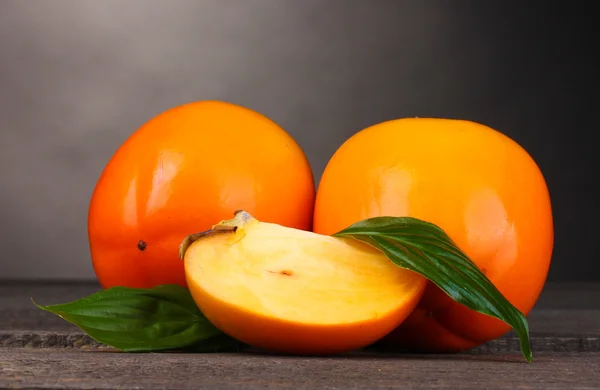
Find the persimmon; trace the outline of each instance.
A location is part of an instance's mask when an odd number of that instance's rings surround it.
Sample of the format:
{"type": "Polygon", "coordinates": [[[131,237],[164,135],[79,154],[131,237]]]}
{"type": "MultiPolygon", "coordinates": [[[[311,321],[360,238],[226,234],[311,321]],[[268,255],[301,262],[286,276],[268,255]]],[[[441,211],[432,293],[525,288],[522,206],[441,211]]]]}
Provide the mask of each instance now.
{"type": "MultiPolygon", "coordinates": [[[[511,138],[492,128],[472,121],[438,118],[405,118],[383,122],[359,131],[338,148],[326,166],[318,187],[314,215],[314,233],[333,234],[360,220],[380,216],[407,216],[433,223],[443,229],[514,306],[527,316],[536,302],[545,283],[551,260],[554,239],[552,210],[549,192],[541,170],[528,152],[511,138]]],[[[428,352],[451,352],[469,349],[501,336],[511,329],[504,322],[474,311],[454,301],[430,282],[419,305],[399,327],[377,343],[381,347],[428,352]]]]}
{"type": "Polygon", "coordinates": [[[263,115],[248,108],[222,101],[200,101],[174,107],[154,117],[140,127],[121,145],[105,167],[97,183],[89,205],[88,230],[92,262],[98,280],[104,288],[119,286],[145,288],[163,284],[177,284],[187,287],[183,262],[177,257],[180,241],[192,231],[210,228],[215,221],[229,217],[233,209],[245,209],[262,220],[304,230],[311,230],[315,191],[313,173],[304,152],[291,136],[278,125],[263,115]]]}
{"type": "Polygon", "coordinates": [[[239,211],[233,219],[222,221],[209,230],[188,236],[181,244],[180,256],[184,259],[187,280],[192,297],[202,312],[212,324],[228,335],[251,346],[277,352],[299,354],[332,354],[346,352],[369,345],[390,332],[404,320],[417,304],[426,284],[426,278],[397,266],[382,253],[369,245],[350,238],[329,236],[260,221],[245,211],[239,211]]]}

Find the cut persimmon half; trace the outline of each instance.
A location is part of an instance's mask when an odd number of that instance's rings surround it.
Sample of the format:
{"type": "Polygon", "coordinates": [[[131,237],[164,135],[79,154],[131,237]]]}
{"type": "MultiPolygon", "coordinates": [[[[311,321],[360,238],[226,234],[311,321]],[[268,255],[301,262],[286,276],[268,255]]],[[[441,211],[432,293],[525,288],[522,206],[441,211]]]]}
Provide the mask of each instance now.
{"type": "Polygon", "coordinates": [[[416,306],[427,282],[424,277],[394,264],[380,251],[369,245],[350,238],[339,238],[259,221],[244,211],[239,211],[233,219],[220,222],[208,231],[188,236],[181,244],[180,257],[184,259],[186,279],[192,296],[201,311],[219,329],[230,336],[251,346],[280,353],[301,354],[334,354],[347,352],[367,346],[383,337],[402,323],[416,306]]]}

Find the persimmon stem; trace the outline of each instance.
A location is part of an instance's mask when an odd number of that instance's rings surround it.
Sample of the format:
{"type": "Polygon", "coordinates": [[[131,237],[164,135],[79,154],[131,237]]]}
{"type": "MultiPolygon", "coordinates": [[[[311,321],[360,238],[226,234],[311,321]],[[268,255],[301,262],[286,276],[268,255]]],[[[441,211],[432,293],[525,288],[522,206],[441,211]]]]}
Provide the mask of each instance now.
{"type": "Polygon", "coordinates": [[[226,233],[235,233],[239,227],[242,227],[254,218],[248,212],[241,210],[236,210],[234,213],[234,218],[229,220],[222,221],[221,223],[215,225],[210,229],[189,235],[184,239],[179,248],[179,255],[180,259],[183,259],[186,251],[192,243],[203,238],[217,234],[226,233]]]}

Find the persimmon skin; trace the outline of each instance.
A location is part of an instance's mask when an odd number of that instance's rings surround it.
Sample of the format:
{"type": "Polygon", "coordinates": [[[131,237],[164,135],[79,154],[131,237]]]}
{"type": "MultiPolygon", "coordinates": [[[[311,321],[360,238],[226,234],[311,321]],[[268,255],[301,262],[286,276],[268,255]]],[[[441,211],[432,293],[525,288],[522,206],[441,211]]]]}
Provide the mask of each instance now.
{"type": "Polygon", "coordinates": [[[187,287],[183,263],[178,257],[178,245],[191,232],[209,229],[215,221],[229,218],[233,210],[244,209],[264,221],[304,230],[311,230],[315,191],[313,174],[307,158],[295,140],[279,126],[263,115],[245,107],[222,101],[198,101],[174,107],[156,116],[140,127],[121,145],[103,170],[91,198],[88,217],[88,233],[92,262],[98,280],[103,288],[121,286],[147,288],[162,284],[177,284],[187,287]]]}
{"type": "MultiPolygon", "coordinates": [[[[512,139],[487,126],[469,121],[438,118],[406,118],[384,122],[362,130],[346,141],[335,153],[326,167],[317,191],[313,231],[322,234],[332,234],[362,219],[379,216],[411,216],[440,226],[474,262],[514,306],[526,315],[535,304],[544,286],[551,261],[554,237],[552,212],[549,192],[542,173],[530,155],[512,139]]],[[[419,305],[401,325],[379,342],[379,346],[391,349],[407,349],[424,352],[454,352],[469,349],[499,337],[509,331],[510,327],[501,321],[474,311],[454,301],[430,282],[419,305]]]]}

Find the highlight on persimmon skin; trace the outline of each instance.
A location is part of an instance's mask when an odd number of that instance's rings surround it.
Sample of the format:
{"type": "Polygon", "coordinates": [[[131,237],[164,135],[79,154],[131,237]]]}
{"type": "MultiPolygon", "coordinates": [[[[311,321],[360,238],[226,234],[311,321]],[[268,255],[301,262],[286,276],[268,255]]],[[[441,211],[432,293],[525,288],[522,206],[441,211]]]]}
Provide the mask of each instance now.
{"type": "MultiPolygon", "coordinates": [[[[320,180],[316,198],[313,231],[320,234],[333,234],[358,221],[378,216],[413,217],[430,222],[442,228],[473,261],[508,300],[525,315],[533,308],[544,286],[552,257],[554,234],[552,210],[548,188],[540,169],[525,149],[507,136],[487,126],[470,121],[439,118],[403,118],[380,123],[359,131],[340,146],[329,161],[320,180]]],[[[432,283],[428,283],[423,299],[407,319],[395,330],[378,343],[380,347],[392,350],[406,349],[423,352],[455,352],[472,348],[499,337],[511,330],[509,325],[497,319],[474,311],[454,301],[432,283]]]]}
{"type": "Polygon", "coordinates": [[[209,229],[215,221],[229,218],[233,209],[244,208],[263,220],[305,230],[311,230],[315,191],[312,170],[302,149],[286,131],[264,115],[245,107],[222,101],[197,101],[171,108],[150,119],[125,140],[108,162],[98,180],[89,205],[88,234],[92,262],[97,279],[103,288],[119,286],[147,288],[162,284],[186,285],[183,263],[177,258],[177,249],[182,238],[191,231],[209,229]]]}
{"type": "Polygon", "coordinates": [[[259,221],[243,210],[232,219],[221,222],[208,231],[188,236],[181,244],[180,257],[184,259],[187,282],[193,298],[201,311],[215,326],[228,335],[250,346],[281,353],[321,355],[347,352],[367,346],[389,333],[407,317],[417,304],[427,282],[422,276],[393,264],[383,253],[354,239],[333,237],[259,221]]]}

